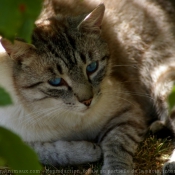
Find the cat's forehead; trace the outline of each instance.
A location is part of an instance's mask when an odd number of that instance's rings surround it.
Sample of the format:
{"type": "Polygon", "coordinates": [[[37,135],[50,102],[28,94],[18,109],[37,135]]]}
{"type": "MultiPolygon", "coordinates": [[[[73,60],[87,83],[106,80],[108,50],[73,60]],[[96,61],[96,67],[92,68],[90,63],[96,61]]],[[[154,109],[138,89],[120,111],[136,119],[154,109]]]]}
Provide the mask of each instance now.
{"type": "Polygon", "coordinates": [[[94,42],[94,39],[91,40],[90,38],[85,35],[81,33],[73,27],[68,24],[67,20],[62,18],[58,19],[52,18],[54,19],[46,20],[46,25],[45,23],[41,25],[36,28],[33,34],[33,43],[37,49],[40,55],[44,55],[42,59],[46,58],[47,62],[49,57],[49,62],[58,63],[60,62],[70,68],[73,66],[79,65],[79,62],[87,63],[86,62],[88,58],[92,59],[92,53],[96,53],[97,45],[98,44],[94,42]]]}
{"type": "MultiPolygon", "coordinates": [[[[92,46],[92,42],[88,41],[91,39],[88,36],[79,32],[75,25],[69,24],[66,18],[51,18],[51,19],[43,21],[44,22],[35,28],[33,35],[33,43],[36,47],[37,48],[43,50],[43,52],[47,50],[58,50],[58,48],[60,52],[66,50],[69,54],[69,50],[73,49],[76,50],[76,49],[81,50],[86,50],[91,47],[86,43],[90,42],[92,46]]],[[[93,45],[92,48],[94,47],[93,45]]]]}

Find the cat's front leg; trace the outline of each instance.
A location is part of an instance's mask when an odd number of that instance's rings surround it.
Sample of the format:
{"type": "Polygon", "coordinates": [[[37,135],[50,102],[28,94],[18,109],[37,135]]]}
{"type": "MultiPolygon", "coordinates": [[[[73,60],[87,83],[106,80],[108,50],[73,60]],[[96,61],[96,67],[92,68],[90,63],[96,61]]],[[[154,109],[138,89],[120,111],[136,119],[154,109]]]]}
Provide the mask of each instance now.
{"type": "Polygon", "coordinates": [[[41,162],[41,163],[45,164],[56,165],[69,165],[80,164],[98,161],[101,157],[101,148],[97,144],[85,141],[64,141],[58,140],[60,141],[52,142],[47,142],[41,143],[43,142],[38,142],[28,143],[35,151],[38,155],[41,162]]]}
{"type": "Polygon", "coordinates": [[[104,163],[101,172],[102,175],[133,175],[134,171],[133,162],[133,156],[135,153],[139,142],[141,142],[143,138],[142,139],[145,130],[144,126],[143,126],[136,120],[132,118],[128,120],[124,120],[120,122],[119,123],[120,119],[119,117],[115,122],[115,119],[110,122],[106,130],[106,131],[101,138],[101,146],[103,154],[104,163]]]}

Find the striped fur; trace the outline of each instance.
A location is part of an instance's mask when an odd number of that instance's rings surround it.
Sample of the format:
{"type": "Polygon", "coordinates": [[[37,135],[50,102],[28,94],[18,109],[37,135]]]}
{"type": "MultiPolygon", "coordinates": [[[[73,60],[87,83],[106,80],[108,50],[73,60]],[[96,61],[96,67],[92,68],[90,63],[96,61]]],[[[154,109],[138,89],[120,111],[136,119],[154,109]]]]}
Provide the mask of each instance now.
{"type": "Polygon", "coordinates": [[[0,54],[0,85],[6,88],[12,96],[14,104],[6,108],[0,108],[0,124],[12,130],[18,134],[32,147],[36,150],[42,163],[50,163],[55,165],[76,164],[99,160],[102,155],[104,163],[100,174],[114,174],[118,175],[133,174],[133,156],[136,151],[138,143],[142,141],[151,123],[157,121],[150,126],[155,131],[156,122],[160,121],[165,125],[170,125],[167,108],[166,99],[172,85],[169,81],[165,81],[164,74],[174,69],[175,46],[174,19],[175,12],[170,1],[133,0],[104,0],[104,5],[100,4],[100,0],[46,0],[41,14],[37,22],[32,38],[32,45],[17,41],[13,44],[3,38],[1,42],[7,53],[0,54]],[[61,78],[59,86],[54,86],[49,83],[56,78],[61,78]],[[97,65],[93,71],[88,73],[87,68],[94,61],[97,65]]]}

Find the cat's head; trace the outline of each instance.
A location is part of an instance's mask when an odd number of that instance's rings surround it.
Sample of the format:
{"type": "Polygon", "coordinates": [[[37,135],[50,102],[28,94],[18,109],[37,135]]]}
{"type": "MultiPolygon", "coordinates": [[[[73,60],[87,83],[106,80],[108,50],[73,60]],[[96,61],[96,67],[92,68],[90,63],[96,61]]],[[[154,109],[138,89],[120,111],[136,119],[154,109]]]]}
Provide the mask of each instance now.
{"type": "Polygon", "coordinates": [[[56,107],[61,109],[59,110],[77,112],[83,113],[97,103],[100,95],[100,85],[105,75],[107,67],[107,62],[109,55],[107,44],[100,37],[101,26],[105,8],[103,3],[89,14],[76,17],[67,18],[58,16],[44,21],[37,26],[33,34],[32,45],[19,41],[15,41],[13,44],[4,39],[1,42],[12,61],[13,69],[14,85],[18,94],[25,105],[34,105],[38,108],[43,109],[41,108],[56,107]]]}

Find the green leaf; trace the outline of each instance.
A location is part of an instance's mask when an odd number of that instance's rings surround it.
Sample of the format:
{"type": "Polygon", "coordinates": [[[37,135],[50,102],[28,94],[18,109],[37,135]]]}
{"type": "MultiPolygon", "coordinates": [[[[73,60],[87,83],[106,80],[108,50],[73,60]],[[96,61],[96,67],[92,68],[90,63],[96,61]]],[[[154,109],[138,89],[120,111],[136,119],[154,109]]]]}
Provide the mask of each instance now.
{"type": "Polygon", "coordinates": [[[39,15],[41,8],[42,4],[42,0],[0,0],[0,35],[9,39],[12,40],[16,37],[19,37],[29,42],[31,41],[31,34],[34,27],[34,23],[36,19],[39,15]]]}
{"type": "Polygon", "coordinates": [[[29,19],[28,19],[25,21],[24,22],[19,30],[20,39],[21,38],[25,39],[23,38],[25,38],[26,41],[30,42],[31,41],[31,37],[33,28],[34,24],[33,26],[33,21],[29,19]]]}
{"type": "Polygon", "coordinates": [[[4,166],[5,164],[6,163],[4,159],[0,157],[0,167],[4,166]]]}
{"type": "Polygon", "coordinates": [[[0,87],[0,106],[6,106],[12,104],[12,101],[10,96],[4,89],[0,87]]]}
{"type": "Polygon", "coordinates": [[[19,173],[22,172],[22,174],[40,174],[38,173],[34,173],[37,171],[41,171],[41,166],[39,163],[37,156],[32,149],[27,146],[17,135],[6,129],[2,127],[0,127],[0,157],[4,159],[7,162],[8,166],[14,170],[19,173]]]}
{"type": "Polygon", "coordinates": [[[171,92],[171,93],[168,98],[169,108],[171,111],[172,109],[175,105],[175,86],[174,86],[171,92]]]}

